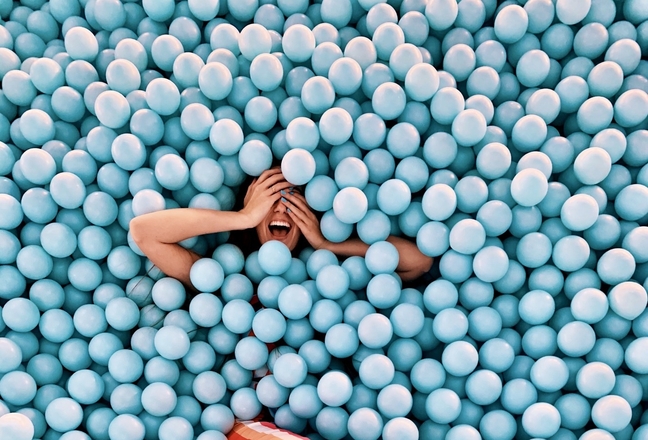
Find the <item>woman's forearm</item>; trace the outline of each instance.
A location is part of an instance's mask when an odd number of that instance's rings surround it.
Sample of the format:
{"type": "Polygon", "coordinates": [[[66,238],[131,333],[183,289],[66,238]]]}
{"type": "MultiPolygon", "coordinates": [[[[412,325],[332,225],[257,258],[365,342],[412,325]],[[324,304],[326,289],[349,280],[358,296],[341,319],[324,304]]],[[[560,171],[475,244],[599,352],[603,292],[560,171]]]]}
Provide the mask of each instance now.
{"type": "MultiPolygon", "coordinates": [[[[433,259],[422,254],[414,243],[398,237],[391,236],[386,239],[395,246],[399,254],[399,262],[396,271],[404,281],[409,281],[417,278],[429,270],[432,265],[433,259]]],[[[326,241],[320,248],[329,250],[337,255],[345,257],[356,256],[364,257],[369,247],[370,246],[358,239],[351,239],[344,242],[338,243],[334,243],[326,241]]]]}
{"type": "Polygon", "coordinates": [[[189,238],[196,236],[227,231],[246,229],[250,227],[248,218],[243,214],[238,212],[191,208],[177,208],[149,213],[134,218],[130,223],[131,234],[136,242],[150,240],[162,243],[177,243],[189,238]]]}

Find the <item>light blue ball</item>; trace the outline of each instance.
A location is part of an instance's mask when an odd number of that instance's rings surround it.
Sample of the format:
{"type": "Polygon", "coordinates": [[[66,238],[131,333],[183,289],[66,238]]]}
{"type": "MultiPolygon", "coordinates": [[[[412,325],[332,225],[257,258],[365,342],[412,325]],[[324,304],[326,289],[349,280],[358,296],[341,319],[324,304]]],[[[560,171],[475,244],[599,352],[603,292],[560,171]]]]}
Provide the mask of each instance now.
{"type": "Polygon", "coordinates": [[[317,384],[317,393],[321,401],[326,405],[332,407],[338,407],[343,405],[351,398],[353,387],[351,380],[346,374],[340,371],[331,371],[324,374],[319,380],[317,384]]]}
{"type": "Polygon", "coordinates": [[[344,323],[340,323],[335,325],[328,330],[325,337],[325,344],[327,349],[332,356],[339,358],[344,358],[349,357],[355,353],[359,345],[359,340],[357,330],[349,325],[344,323]]]}
{"type": "Polygon", "coordinates": [[[295,185],[306,185],[315,175],[316,165],[315,160],[310,152],[301,148],[296,148],[287,152],[284,156],[281,162],[281,169],[283,174],[287,181],[295,185]]]}
{"type": "Polygon", "coordinates": [[[630,423],[632,415],[632,410],[628,402],[623,397],[612,395],[601,397],[592,407],[592,420],[597,427],[612,432],[618,432],[626,428],[630,423]]]}
{"type": "Polygon", "coordinates": [[[81,405],[73,399],[66,397],[53,399],[47,406],[45,413],[45,417],[48,425],[52,428],[60,432],[67,432],[75,429],[81,424],[83,417],[83,411],[81,405]]]}
{"type": "Polygon", "coordinates": [[[462,405],[459,396],[452,390],[445,388],[441,388],[431,392],[428,396],[425,404],[426,412],[431,421],[435,423],[444,424],[450,423],[457,419],[461,411],[462,405]]]}
{"type": "Polygon", "coordinates": [[[355,187],[361,189],[361,190],[365,188],[370,178],[370,171],[366,163],[355,157],[347,157],[342,159],[335,168],[335,181],[338,187],[341,189],[348,187],[355,187]]]}
{"type": "Polygon", "coordinates": [[[303,383],[307,375],[307,367],[306,363],[302,357],[295,353],[287,353],[282,355],[276,360],[272,369],[273,374],[277,382],[282,386],[289,388],[294,388],[303,383]]]}
{"type": "Polygon", "coordinates": [[[589,258],[590,250],[589,246],[583,238],[576,236],[570,235],[562,238],[557,241],[554,246],[552,257],[555,266],[564,271],[570,272],[574,272],[582,268],[589,258]]]}
{"type": "Polygon", "coordinates": [[[521,84],[527,87],[536,87],[542,84],[548,76],[550,68],[550,59],[546,53],[541,50],[536,49],[525,53],[519,60],[516,67],[516,75],[521,84]]]}
{"type": "Polygon", "coordinates": [[[321,219],[320,226],[322,233],[326,239],[332,242],[339,243],[344,241],[350,237],[353,231],[353,225],[341,222],[335,215],[334,211],[332,209],[326,212],[325,212],[321,219]]]}
{"type": "Polygon", "coordinates": [[[108,428],[108,433],[111,438],[129,439],[127,440],[143,438],[145,434],[145,426],[139,417],[129,414],[120,414],[111,421],[108,428]]]}
{"type": "Polygon", "coordinates": [[[483,226],[478,221],[470,219],[464,219],[455,224],[450,231],[450,247],[456,251],[470,256],[480,250],[483,246],[486,238],[486,234],[483,226]]]}
{"type": "Polygon", "coordinates": [[[204,258],[197,261],[193,264],[190,272],[190,276],[193,286],[201,292],[213,292],[217,290],[222,286],[224,279],[224,272],[221,265],[215,260],[211,258],[204,258]]]}
{"type": "Polygon", "coordinates": [[[458,144],[465,147],[475,145],[483,139],[486,133],[486,120],[484,116],[480,111],[473,109],[468,109],[460,112],[455,118],[452,123],[452,134],[458,144]]]}
{"type": "Polygon", "coordinates": [[[190,342],[189,337],[186,332],[182,328],[175,326],[164,326],[156,333],[154,341],[155,347],[159,354],[166,359],[173,360],[179,359],[186,355],[190,347],[190,342]]]}
{"type": "Polygon", "coordinates": [[[379,413],[370,408],[359,408],[349,416],[348,425],[349,434],[354,438],[360,440],[370,440],[379,438],[383,430],[383,420],[379,413]]]}
{"type": "Polygon", "coordinates": [[[271,240],[263,244],[259,250],[258,258],[262,269],[269,275],[280,275],[286,272],[290,268],[291,260],[291,253],[287,246],[283,243],[275,240],[271,240]]]}
{"type": "Polygon", "coordinates": [[[560,414],[556,408],[548,403],[541,402],[539,403],[534,403],[525,410],[522,417],[522,427],[528,435],[549,437],[555,434],[560,427],[560,414]]]}
{"type": "Polygon", "coordinates": [[[529,24],[529,17],[525,9],[518,5],[507,5],[498,12],[495,18],[494,29],[498,40],[506,44],[511,44],[515,43],[521,39],[527,31],[529,24]]]}
{"type": "Polygon", "coordinates": [[[488,196],[488,188],[485,182],[480,178],[476,176],[466,176],[459,181],[454,188],[454,190],[457,196],[457,208],[464,213],[473,213],[478,211],[484,203],[486,203],[488,196]]]}
{"type": "Polygon", "coordinates": [[[502,389],[502,382],[499,376],[493,372],[485,369],[483,370],[478,370],[469,376],[465,384],[467,397],[474,403],[480,405],[488,405],[499,399],[502,389]]]}
{"type": "MultiPolygon", "coordinates": [[[[597,273],[603,282],[610,285],[616,285],[620,283],[628,281],[633,276],[630,272],[634,273],[636,266],[635,260],[629,252],[624,249],[610,249],[602,255],[597,263],[597,273]]],[[[631,315],[635,314],[626,310],[624,314],[630,313],[631,315]]]]}
{"type": "Polygon", "coordinates": [[[78,402],[82,404],[89,405],[98,402],[104,394],[105,385],[100,375],[91,370],[81,370],[76,372],[70,377],[67,387],[71,397],[78,402]]]}
{"type": "Polygon", "coordinates": [[[588,134],[595,134],[609,126],[613,118],[614,112],[612,103],[607,98],[599,96],[595,96],[588,99],[579,106],[577,114],[577,123],[579,128],[584,132],[588,134]]]}
{"type": "Polygon", "coordinates": [[[376,88],[371,99],[373,111],[378,115],[385,120],[392,120],[397,118],[401,115],[405,108],[406,100],[406,94],[402,87],[395,83],[391,82],[385,82],[376,88]]]}
{"type": "Polygon", "coordinates": [[[488,179],[496,179],[502,177],[509,169],[511,162],[511,154],[509,149],[504,145],[498,142],[493,142],[484,146],[479,152],[476,159],[476,165],[477,169],[482,176],[488,179]]]}
{"type": "Polygon", "coordinates": [[[447,373],[452,374],[450,375],[461,377],[469,375],[476,368],[478,361],[478,353],[474,346],[469,343],[464,341],[457,340],[447,345],[442,354],[442,363],[447,373]]]}
{"type": "Polygon", "coordinates": [[[0,382],[0,392],[2,392],[3,398],[6,402],[12,405],[24,405],[31,401],[35,397],[36,391],[36,384],[33,378],[27,373],[20,371],[11,371],[11,372],[4,374],[0,382]]]}
{"type": "Polygon", "coordinates": [[[79,26],[76,26],[69,30],[65,34],[64,40],[66,52],[74,59],[77,60],[93,61],[99,53],[98,41],[93,33],[87,29],[79,26]]]}
{"type": "Polygon", "coordinates": [[[361,319],[357,327],[358,336],[363,345],[369,348],[381,348],[387,345],[393,336],[393,328],[391,322],[386,316],[376,313],[369,313],[361,319]]]}
{"type": "Polygon", "coordinates": [[[344,223],[351,224],[359,222],[365,215],[367,213],[368,203],[366,195],[362,191],[362,190],[355,187],[344,187],[336,195],[333,201],[333,210],[337,218],[344,223]]]}

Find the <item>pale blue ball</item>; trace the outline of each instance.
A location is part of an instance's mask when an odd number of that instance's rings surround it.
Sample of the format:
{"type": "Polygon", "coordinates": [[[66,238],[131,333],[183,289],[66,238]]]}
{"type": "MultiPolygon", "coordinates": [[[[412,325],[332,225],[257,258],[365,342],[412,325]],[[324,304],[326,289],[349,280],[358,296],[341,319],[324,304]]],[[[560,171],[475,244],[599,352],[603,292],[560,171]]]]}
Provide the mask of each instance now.
{"type": "Polygon", "coordinates": [[[257,397],[262,405],[272,408],[277,408],[286,403],[290,394],[292,394],[288,389],[278,384],[276,380],[271,374],[262,378],[259,382],[256,389],[257,397]]]}
{"type": "Polygon", "coordinates": [[[479,362],[486,369],[499,373],[503,372],[510,368],[514,362],[515,354],[513,347],[503,339],[499,338],[494,338],[484,342],[479,351],[479,362]]]}
{"type": "MultiPolygon", "coordinates": [[[[437,70],[432,65],[424,63],[419,63],[411,67],[407,72],[404,85],[408,96],[416,101],[423,102],[431,99],[438,90],[439,84],[439,79],[437,70]]],[[[374,40],[378,37],[374,34],[374,40]]]]}
{"type": "Polygon", "coordinates": [[[307,79],[302,87],[300,96],[303,104],[306,110],[314,114],[321,114],[330,108],[331,108],[335,100],[335,91],[331,82],[326,77],[318,76],[307,79]]]}
{"type": "Polygon", "coordinates": [[[3,373],[7,373],[14,370],[21,364],[22,360],[22,351],[18,345],[10,339],[4,338],[0,338],[0,346],[4,355],[2,360],[0,363],[0,370],[3,373]]]}
{"type": "Polygon", "coordinates": [[[590,250],[586,241],[580,237],[571,235],[561,238],[555,243],[552,258],[556,267],[564,271],[573,272],[583,267],[589,258],[590,250]]]}
{"type": "Polygon", "coordinates": [[[2,319],[7,327],[13,331],[22,332],[29,332],[37,326],[40,320],[40,314],[36,305],[31,301],[25,298],[12,298],[5,304],[2,310],[2,319]]]}
{"type": "Polygon", "coordinates": [[[126,439],[130,440],[131,439],[143,438],[145,433],[145,425],[139,417],[129,414],[120,414],[111,421],[108,427],[108,433],[110,437],[126,439]]]}
{"type": "Polygon", "coordinates": [[[452,309],[448,308],[440,311],[435,318],[433,326],[434,335],[441,341],[448,344],[461,339],[467,334],[469,326],[469,322],[465,314],[461,311],[457,309],[452,309]]]}
{"type": "Polygon", "coordinates": [[[488,179],[496,179],[502,177],[509,169],[511,162],[511,154],[509,149],[504,145],[498,142],[493,142],[484,146],[477,155],[476,162],[477,169],[482,176],[488,179]]]}
{"type": "Polygon", "coordinates": [[[75,429],[81,424],[83,417],[83,411],[81,405],[73,399],[65,397],[53,399],[49,404],[45,413],[45,417],[48,425],[59,432],[66,432],[75,429]]]}
{"type": "MultiPolygon", "coordinates": [[[[642,305],[647,299],[645,288],[637,283],[630,281],[626,281],[614,286],[608,294],[610,308],[621,317],[630,320],[636,320],[640,315],[638,312],[642,309],[642,305]]],[[[614,280],[608,278],[608,281],[602,280],[605,282],[610,282],[614,280]]]]}
{"type": "Polygon", "coordinates": [[[284,243],[275,240],[271,240],[263,244],[259,250],[258,258],[262,269],[269,275],[280,275],[287,271],[290,267],[292,257],[290,251],[284,243]]]}
{"type": "Polygon", "coordinates": [[[577,114],[577,123],[579,128],[584,132],[591,135],[596,133],[608,127],[612,120],[614,115],[613,105],[606,97],[596,96],[588,99],[579,106],[577,114]]]}
{"type": "Polygon", "coordinates": [[[267,362],[268,351],[266,345],[256,337],[251,336],[242,339],[238,342],[235,351],[236,361],[244,368],[252,371],[262,367],[267,362]]]}
{"type": "Polygon", "coordinates": [[[331,371],[324,374],[319,380],[317,384],[317,392],[320,399],[325,405],[333,407],[338,407],[343,405],[351,398],[353,387],[351,380],[346,374],[340,371],[331,371]]]}
{"type": "Polygon", "coordinates": [[[395,83],[391,82],[385,82],[376,88],[372,97],[372,107],[375,113],[385,120],[392,120],[397,118],[401,115],[405,108],[406,102],[406,94],[402,87],[395,83]]]}
{"type": "Polygon", "coordinates": [[[164,326],[156,333],[154,341],[156,349],[160,355],[167,359],[172,360],[180,359],[189,352],[190,344],[189,336],[182,328],[175,326],[164,326]]]}
{"type": "MultiPolygon", "coordinates": [[[[636,266],[635,260],[627,250],[615,248],[608,251],[602,255],[597,263],[596,270],[602,282],[611,285],[616,285],[623,282],[629,281],[632,276],[631,272],[634,273],[636,266]]],[[[625,308],[624,314],[635,315],[625,308]]],[[[628,300],[632,297],[631,290],[627,293],[630,293],[628,300]]]]}
{"type": "Polygon", "coordinates": [[[548,403],[541,402],[539,403],[534,403],[525,410],[522,417],[522,426],[526,433],[532,436],[540,436],[549,437],[555,434],[560,427],[560,415],[557,409],[548,403]]]}
{"type": "Polygon", "coordinates": [[[369,271],[375,275],[380,274],[388,274],[393,272],[396,270],[399,260],[399,256],[397,248],[391,243],[387,241],[379,241],[370,245],[365,254],[365,262],[369,271]]]}
{"type": "Polygon", "coordinates": [[[301,384],[306,379],[307,373],[307,366],[305,361],[302,357],[295,353],[287,353],[282,355],[276,360],[272,369],[273,374],[278,383],[283,386],[289,388],[293,388],[301,384]]]}
{"type": "Polygon", "coordinates": [[[609,432],[618,432],[626,428],[630,423],[632,415],[632,410],[629,403],[622,397],[614,395],[601,397],[592,407],[592,420],[596,426],[609,432]]]}
{"type": "Polygon", "coordinates": [[[39,323],[39,329],[43,337],[49,341],[57,343],[62,343],[71,337],[74,332],[74,325],[71,317],[66,311],[55,309],[44,312],[39,323]]]}
{"type": "Polygon", "coordinates": [[[305,185],[314,177],[316,166],[315,160],[309,151],[299,148],[290,150],[286,153],[281,162],[281,166],[282,172],[287,181],[295,185],[305,185]]]}
{"type": "Polygon", "coordinates": [[[591,404],[582,396],[575,393],[562,395],[555,403],[555,405],[561,416],[561,423],[565,428],[573,430],[576,429],[582,429],[586,425],[590,418],[591,412],[591,404]]]}
{"type": "Polygon", "coordinates": [[[349,415],[348,426],[349,433],[354,439],[363,440],[370,440],[379,438],[383,430],[383,420],[379,413],[373,409],[364,407],[366,408],[360,408],[353,412],[349,415]]]}
{"type": "Polygon", "coordinates": [[[484,203],[486,203],[488,196],[488,187],[482,179],[476,176],[466,176],[459,181],[454,188],[457,198],[457,208],[461,211],[467,213],[473,213],[478,211],[484,203]]]}
{"type": "Polygon", "coordinates": [[[495,27],[494,25],[495,34],[500,42],[507,44],[511,44],[520,40],[526,32],[529,25],[529,17],[525,9],[518,5],[507,5],[498,12],[495,18],[495,27]]]}
{"type": "Polygon", "coordinates": [[[450,125],[454,119],[465,107],[465,102],[461,92],[454,88],[450,87],[443,87],[433,97],[431,102],[430,109],[433,118],[442,125],[450,125]]]}
{"type": "Polygon", "coordinates": [[[359,340],[357,330],[349,325],[344,323],[340,323],[335,325],[328,330],[325,337],[325,344],[327,349],[332,356],[339,358],[344,358],[349,357],[355,353],[359,345],[359,340]]]}
{"type": "Polygon", "coordinates": [[[99,53],[98,41],[93,33],[87,29],[79,26],[76,26],[66,32],[64,40],[65,42],[65,48],[68,53],[73,59],[80,60],[93,61],[99,53]]]}
{"type": "Polygon", "coordinates": [[[193,264],[190,272],[190,276],[193,286],[201,292],[213,292],[217,290],[222,286],[224,279],[224,272],[221,265],[215,260],[211,258],[204,258],[197,261],[193,264]]]}
{"type": "Polygon", "coordinates": [[[483,370],[478,370],[469,376],[465,384],[467,397],[474,403],[480,405],[488,405],[499,399],[502,389],[502,382],[499,376],[493,372],[485,369],[483,370]]]}
{"type": "Polygon", "coordinates": [[[483,246],[486,238],[486,234],[483,226],[478,221],[470,219],[464,219],[455,224],[450,231],[450,247],[456,251],[464,254],[471,255],[480,250],[483,246]]]}
{"type": "Polygon", "coordinates": [[[70,396],[79,403],[87,405],[95,403],[99,401],[103,395],[105,387],[105,385],[100,375],[91,370],[81,370],[73,373],[68,382],[68,391],[70,392],[70,396]]]}
{"type": "Polygon", "coordinates": [[[330,241],[338,243],[344,241],[350,237],[353,231],[353,225],[341,222],[336,216],[333,210],[331,209],[322,216],[320,223],[320,227],[325,238],[330,241]]]}
{"type": "Polygon", "coordinates": [[[444,253],[440,261],[439,268],[442,277],[452,282],[462,282],[468,279],[472,273],[473,260],[473,256],[459,253],[451,249],[444,253]]]}
{"type": "Polygon", "coordinates": [[[369,313],[361,319],[357,327],[358,336],[363,345],[370,348],[380,348],[386,346],[393,336],[393,328],[390,321],[386,316],[376,313],[369,313]]]}
{"type": "Polygon", "coordinates": [[[541,50],[536,49],[525,53],[519,60],[516,67],[516,74],[521,84],[527,87],[536,87],[542,84],[548,76],[550,68],[550,59],[546,53],[541,50]]]}
{"type": "MultiPolygon", "coordinates": [[[[195,378],[192,384],[192,390],[197,400],[208,405],[216,403],[222,399],[226,392],[227,386],[223,376],[213,371],[206,371],[198,374],[195,378]]],[[[210,414],[209,410],[206,414],[210,414]]]]}
{"type": "Polygon", "coordinates": [[[392,326],[395,335],[404,338],[410,338],[416,336],[423,330],[424,324],[424,314],[420,307],[413,304],[408,304],[407,303],[397,305],[390,314],[390,319],[392,326]]]}
{"type": "Polygon", "coordinates": [[[496,282],[504,278],[509,268],[509,258],[504,250],[496,246],[486,246],[478,251],[473,260],[473,270],[476,276],[481,280],[487,282],[496,282]]]}
{"type": "Polygon", "coordinates": [[[441,424],[447,424],[457,419],[461,411],[461,401],[458,395],[452,390],[445,388],[441,388],[431,392],[427,397],[425,406],[427,414],[431,421],[441,424]]]}
{"type": "Polygon", "coordinates": [[[355,187],[362,190],[366,187],[371,175],[368,165],[363,161],[355,157],[346,157],[339,162],[335,168],[335,181],[338,187],[341,189],[348,187],[355,187]]]}
{"type": "Polygon", "coordinates": [[[333,211],[338,219],[344,223],[351,224],[359,222],[365,215],[367,213],[368,203],[366,195],[362,191],[362,190],[355,187],[344,187],[336,195],[333,201],[333,211]]]}

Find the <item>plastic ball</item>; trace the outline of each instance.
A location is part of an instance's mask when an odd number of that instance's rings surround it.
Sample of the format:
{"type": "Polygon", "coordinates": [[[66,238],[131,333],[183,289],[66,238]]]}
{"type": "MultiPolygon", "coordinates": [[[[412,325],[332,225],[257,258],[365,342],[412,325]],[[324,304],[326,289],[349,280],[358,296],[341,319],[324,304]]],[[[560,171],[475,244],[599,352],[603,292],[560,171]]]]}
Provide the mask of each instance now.
{"type": "Polygon", "coordinates": [[[632,409],[626,400],[619,396],[611,396],[604,396],[595,403],[592,408],[592,420],[597,427],[601,428],[613,433],[621,431],[630,423],[632,409]]]}
{"type": "Polygon", "coordinates": [[[459,416],[462,407],[460,398],[454,391],[445,388],[441,388],[431,392],[427,397],[425,406],[427,415],[433,422],[441,424],[451,423],[453,421],[459,416]]]}
{"type": "Polygon", "coordinates": [[[522,417],[522,425],[526,433],[531,436],[538,437],[549,437],[555,434],[560,427],[560,423],[561,419],[560,414],[555,407],[547,403],[541,402],[537,403],[534,403],[525,410],[522,417]]]}

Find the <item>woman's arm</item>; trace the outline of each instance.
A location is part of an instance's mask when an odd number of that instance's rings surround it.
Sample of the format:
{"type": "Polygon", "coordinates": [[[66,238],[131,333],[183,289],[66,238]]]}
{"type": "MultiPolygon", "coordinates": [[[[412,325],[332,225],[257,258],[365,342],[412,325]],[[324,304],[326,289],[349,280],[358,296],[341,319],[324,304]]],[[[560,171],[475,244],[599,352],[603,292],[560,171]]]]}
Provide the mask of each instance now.
{"type": "MultiPolygon", "coordinates": [[[[350,239],[340,243],[334,243],[327,240],[322,235],[317,218],[309,208],[303,196],[298,194],[284,196],[287,200],[285,204],[291,208],[289,213],[311,245],[316,249],[325,249],[329,250],[337,255],[346,257],[353,256],[359,256],[364,257],[369,246],[359,239],[350,239]]],[[[399,261],[396,271],[403,281],[411,281],[421,276],[431,268],[433,259],[421,253],[415,244],[403,238],[390,236],[386,239],[395,246],[399,254],[399,261]]]]}
{"type": "Polygon", "coordinates": [[[240,212],[224,212],[206,209],[186,208],[178,208],[150,213],[134,218],[130,223],[131,236],[142,252],[166,275],[177,279],[187,285],[191,285],[189,277],[190,269],[194,262],[201,258],[198,254],[181,246],[179,242],[194,236],[248,228],[249,221],[245,215],[240,212]]]}
{"type": "Polygon", "coordinates": [[[191,287],[190,270],[194,262],[202,257],[197,254],[184,248],[177,243],[189,238],[200,235],[220,232],[253,228],[264,218],[270,208],[281,196],[280,191],[290,186],[284,179],[279,170],[270,170],[265,172],[249,186],[245,200],[245,206],[240,212],[223,211],[189,208],[181,208],[154,212],[134,218],[130,223],[131,236],[142,252],[166,275],[177,279],[191,287]]]}

